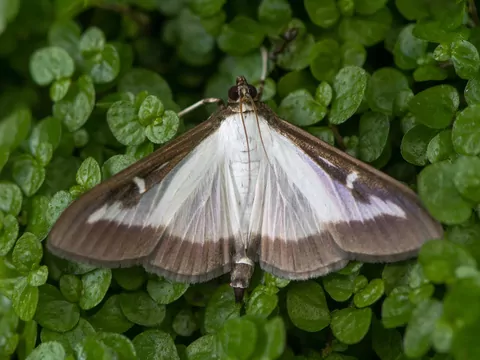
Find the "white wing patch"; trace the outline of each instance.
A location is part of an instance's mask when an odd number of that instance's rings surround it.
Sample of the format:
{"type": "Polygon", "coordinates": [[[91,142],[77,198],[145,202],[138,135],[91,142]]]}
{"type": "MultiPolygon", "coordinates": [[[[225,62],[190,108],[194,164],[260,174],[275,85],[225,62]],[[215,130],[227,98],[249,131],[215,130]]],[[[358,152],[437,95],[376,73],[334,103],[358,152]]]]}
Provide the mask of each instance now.
{"type": "Polygon", "coordinates": [[[247,247],[252,235],[276,237],[293,240],[304,238],[327,230],[325,224],[353,221],[367,221],[383,215],[405,218],[405,211],[394,202],[371,193],[361,193],[367,198],[361,205],[352,190],[359,180],[359,173],[351,172],[346,178],[346,184],[336,181],[323,169],[291,141],[269,125],[260,115],[257,119],[252,111],[242,114],[233,114],[223,121],[219,129],[202,142],[188,155],[158,184],[147,190],[143,179],[135,177],[133,181],[142,195],[136,206],[126,207],[119,201],[105,205],[92,213],[88,219],[89,224],[103,219],[129,226],[158,227],[168,227],[171,234],[191,241],[202,238],[195,234],[203,234],[210,239],[239,237],[247,247]],[[248,136],[248,152],[242,120],[244,121],[248,136]]]}

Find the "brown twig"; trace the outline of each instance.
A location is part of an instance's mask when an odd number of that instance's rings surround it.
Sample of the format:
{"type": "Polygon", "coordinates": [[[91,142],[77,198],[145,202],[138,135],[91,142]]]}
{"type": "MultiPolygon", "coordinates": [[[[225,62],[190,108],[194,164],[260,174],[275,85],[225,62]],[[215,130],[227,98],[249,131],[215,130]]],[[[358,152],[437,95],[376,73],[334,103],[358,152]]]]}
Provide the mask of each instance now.
{"type": "Polygon", "coordinates": [[[345,151],[347,147],[346,146],[344,142],[343,138],[340,134],[336,125],[330,124],[329,126],[333,133],[335,139],[338,146],[341,150],[345,151]]]}
{"type": "Polygon", "coordinates": [[[475,26],[479,26],[480,25],[480,21],[476,7],[475,0],[469,0],[468,6],[468,10],[470,14],[472,19],[475,26]]]}

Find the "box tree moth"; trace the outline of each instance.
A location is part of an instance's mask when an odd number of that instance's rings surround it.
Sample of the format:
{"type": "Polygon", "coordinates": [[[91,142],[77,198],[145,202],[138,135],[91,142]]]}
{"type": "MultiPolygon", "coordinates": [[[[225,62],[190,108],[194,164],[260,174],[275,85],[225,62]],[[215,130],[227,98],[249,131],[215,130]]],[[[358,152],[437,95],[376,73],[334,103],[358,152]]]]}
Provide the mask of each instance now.
{"type": "MultiPolygon", "coordinates": [[[[229,272],[237,300],[242,299],[253,272],[255,261],[264,270],[282,278],[301,280],[321,276],[344,267],[350,259],[368,262],[389,262],[403,260],[415,255],[426,240],[442,237],[442,228],[425,210],[414,192],[399,182],[281,119],[261,100],[263,81],[258,90],[240,75],[228,92],[228,104],[216,98],[205,99],[182,111],[182,115],[206,103],[219,103],[219,108],[207,120],[155,152],[92,189],[70,205],[62,214],[49,234],[48,249],[58,256],[99,266],[118,267],[141,265],[147,270],[174,281],[193,283],[204,282],[229,272]]],[[[266,74],[266,55],[262,80],[266,74]]]]}

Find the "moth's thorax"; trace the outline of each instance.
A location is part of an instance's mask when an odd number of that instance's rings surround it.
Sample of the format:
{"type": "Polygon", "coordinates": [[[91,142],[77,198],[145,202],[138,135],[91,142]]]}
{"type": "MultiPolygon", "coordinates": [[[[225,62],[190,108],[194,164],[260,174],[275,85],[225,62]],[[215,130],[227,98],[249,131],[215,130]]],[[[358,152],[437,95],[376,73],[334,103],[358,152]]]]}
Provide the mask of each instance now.
{"type": "Polygon", "coordinates": [[[237,206],[240,217],[240,221],[239,228],[242,232],[242,240],[247,244],[253,204],[259,173],[261,162],[266,160],[266,156],[264,146],[270,141],[270,136],[268,125],[264,119],[254,112],[235,113],[227,117],[222,123],[219,130],[224,144],[225,160],[228,165],[234,190],[237,194],[237,206]]]}

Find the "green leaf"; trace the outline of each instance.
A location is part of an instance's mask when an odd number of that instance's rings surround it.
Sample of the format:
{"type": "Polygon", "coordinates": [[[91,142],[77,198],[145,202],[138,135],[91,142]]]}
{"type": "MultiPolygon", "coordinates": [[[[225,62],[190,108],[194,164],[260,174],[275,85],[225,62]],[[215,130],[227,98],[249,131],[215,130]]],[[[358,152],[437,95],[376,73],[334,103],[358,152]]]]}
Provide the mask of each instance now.
{"type": "Polygon", "coordinates": [[[136,358],[136,351],[134,346],[132,342],[125,336],[119,334],[111,333],[99,333],[97,336],[104,344],[115,351],[117,356],[119,360],[127,360],[136,358]]]}
{"type": "Polygon", "coordinates": [[[382,319],[383,325],[387,328],[392,328],[404,325],[410,320],[411,314],[415,306],[410,302],[408,294],[410,289],[402,287],[400,288],[396,288],[384,301],[382,305],[382,319]]]}
{"type": "Polygon", "coordinates": [[[8,214],[3,219],[3,226],[0,227],[0,256],[4,256],[8,254],[13,247],[17,238],[19,230],[19,225],[17,220],[15,216],[8,214]]]}
{"type": "Polygon", "coordinates": [[[119,92],[125,93],[129,92],[135,95],[144,91],[150,95],[157,96],[164,104],[166,108],[170,108],[167,103],[172,101],[172,93],[168,84],[160,75],[155,72],[145,69],[138,68],[136,69],[132,69],[122,76],[119,82],[118,89],[119,92]]]}
{"type": "Polygon", "coordinates": [[[387,329],[383,327],[381,323],[373,317],[372,322],[372,348],[381,360],[406,360],[403,350],[402,337],[398,331],[394,329],[387,329]]]}
{"type": "Polygon", "coordinates": [[[94,83],[99,84],[105,84],[113,81],[118,75],[120,71],[120,56],[115,46],[107,44],[104,49],[100,52],[89,57],[85,59],[84,64],[85,70],[92,79],[94,83]]]}
{"type": "Polygon", "coordinates": [[[83,344],[84,340],[93,335],[98,336],[90,323],[82,318],[80,318],[76,326],[72,329],[66,332],[61,333],[53,331],[46,329],[42,329],[41,336],[42,342],[49,341],[57,341],[61,343],[67,354],[73,354],[74,349],[83,344]]]}
{"type": "Polygon", "coordinates": [[[283,321],[281,317],[276,316],[265,323],[264,328],[267,335],[266,344],[265,342],[264,347],[263,354],[264,358],[272,359],[276,359],[280,357],[285,352],[286,342],[286,335],[285,326],[283,321]]]}
{"type": "Polygon", "coordinates": [[[8,161],[10,156],[10,153],[6,146],[1,146],[0,144],[0,172],[1,174],[2,170],[8,161]]]}
{"type": "Polygon", "coordinates": [[[339,36],[345,41],[353,41],[361,44],[365,46],[372,46],[384,40],[391,26],[392,16],[389,10],[385,7],[371,15],[347,17],[342,19],[339,26],[339,36]]]}
{"type": "Polygon", "coordinates": [[[383,296],[384,292],[384,285],[383,280],[379,279],[374,279],[368,283],[368,285],[361,290],[356,293],[353,300],[355,305],[359,308],[367,307],[373,304],[377,301],[383,296]]]}
{"type": "Polygon", "coordinates": [[[165,113],[163,104],[156,96],[152,95],[148,95],[142,102],[138,111],[138,117],[142,124],[147,125],[156,118],[161,116],[165,113]]]}
{"type": "Polygon", "coordinates": [[[175,135],[177,133],[180,121],[178,115],[174,111],[168,110],[160,117],[155,119],[153,123],[149,125],[145,128],[145,134],[148,139],[152,142],[158,144],[162,144],[172,139],[175,135]]]}
{"type": "Polygon", "coordinates": [[[452,283],[456,278],[456,270],[461,266],[475,268],[476,262],[465,249],[461,246],[445,240],[434,240],[426,243],[421,249],[419,255],[419,262],[422,266],[427,279],[434,283],[452,283]]]}
{"type": "Polygon", "coordinates": [[[466,248],[469,252],[475,259],[480,264],[480,242],[476,239],[480,239],[480,223],[475,223],[471,224],[467,224],[463,225],[452,226],[447,229],[446,238],[454,243],[459,244],[466,248]]]}
{"type": "Polygon", "coordinates": [[[165,317],[165,306],[157,303],[145,292],[139,291],[132,293],[122,293],[120,296],[120,304],[122,311],[126,318],[136,324],[144,326],[153,326],[161,324],[165,317]]]}
{"type": "Polygon", "coordinates": [[[230,55],[244,55],[259,47],[263,41],[265,35],[262,26],[252,19],[244,16],[236,16],[230,23],[223,25],[221,32],[217,39],[218,45],[220,49],[230,55]]]}
{"type": "Polygon", "coordinates": [[[137,114],[137,110],[134,105],[134,104],[128,101],[116,101],[109,109],[107,113],[107,121],[111,131],[117,140],[124,145],[139,145],[145,141],[145,132],[144,128],[140,123],[137,114]]]}
{"type": "Polygon", "coordinates": [[[342,62],[343,66],[355,66],[362,67],[365,63],[367,56],[367,51],[363,45],[352,41],[347,41],[341,45],[340,50],[342,56],[342,62]]]}
{"type": "Polygon", "coordinates": [[[149,142],[144,142],[143,144],[137,145],[128,146],[126,150],[126,155],[132,157],[136,160],[139,160],[148,155],[152,153],[154,149],[153,143],[149,142]]]}
{"type": "Polygon", "coordinates": [[[452,139],[452,130],[448,129],[449,130],[444,130],[439,133],[432,138],[428,145],[426,154],[429,162],[434,163],[446,160],[455,158],[456,156],[453,146],[452,139]]]}
{"type": "Polygon", "coordinates": [[[52,198],[49,203],[46,215],[47,220],[50,225],[53,225],[63,211],[73,200],[73,198],[71,194],[65,191],[58,191],[52,198]]]}
{"type": "Polygon", "coordinates": [[[2,34],[6,28],[8,23],[9,23],[15,19],[19,11],[20,7],[20,1],[18,0],[13,0],[15,1],[10,1],[2,3],[1,7],[0,18],[0,34],[2,34]]]}
{"type": "Polygon", "coordinates": [[[333,90],[329,83],[325,81],[322,81],[318,86],[315,92],[315,100],[325,106],[329,106],[331,102],[333,97],[333,90]]]}
{"type": "Polygon", "coordinates": [[[48,284],[39,287],[39,299],[37,309],[35,316],[35,320],[43,327],[54,331],[63,332],[70,330],[78,323],[80,314],[77,305],[70,303],[64,299],[60,291],[53,286],[48,284]]]}
{"type": "Polygon", "coordinates": [[[471,43],[465,40],[455,40],[451,45],[451,60],[454,66],[456,72],[460,78],[465,79],[470,79],[474,78],[478,71],[480,66],[480,57],[478,52],[475,46],[471,43]]]}
{"type": "Polygon", "coordinates": [[[258,8],[258,18],[261,24],[266,28],[268,33],[272,35],[276,35],[288,24],[291,19],[292,15],[292,10],[288,1],[284,0],[262,0],[258,8]]]}
{"type": "Polygon", "coordinates": [[[29,321],[33,319],[37,306],[39,296],[39,292],[37,287],[32,286],[28,284],[25,278],[23,278],[16,283],[14,289],[12,298],[12,302],[13,308],[21,320],[25,321],[29,321]]]}
{"type": "Polygon", "coordinates": [[[283,99],[278,109],[278,115],[282,118],[299,126],[308,126],[317,123],[325,117],[327,110],[325,106],[315,101],[312,95],[306,90],[302,89],[293,92],[283,99]]]}
{"type": "Polygon", "coordinates": [[[55,102],[59,101],[65,97],[68,92],[69,89],[72,82],[70,78],[65,78],[56,80],[51,84],[50,89],[50,96],[51,100],[55,102]]]}
{"type": "Polygon", "coordinates": [[[188,309],[183,309],[178,312],[173,320],[172,324],[172,328],[175,332],[177,334],[181,336],[191,336],[198,328],[195,316],[190,309],[186,308],[188,309]]]}
{"type": "Polygon", "coordinates": [[[359,130],[359,157],[362,161],[371,162],[378,159],[384,150],[387,144],[390,128],[390,120],[388,116],[384,114],[372,112],[367,112],[360,117],[359,130]]]}
{"type": "Polygon", "coordinates": [[[440,301],[431,299],[432,300],[427,300],[419,304],[413,312],[411,320],[408,325],[405,333],[404,342],[404,346],[405,354],[410,357],[421,357],[429,350],[431,343],[432,335],[437,321],[442,314],[442,305],[440,301]]]}
{"type": "Polygon", "coordinates": [[[227,320],[231,318],[237,318],[240,314],[240,305],[235,302],[234,294],[231,288],[227,283],[218,287],[213,294],[207,304],[204,317],[204,328],[206,333],[213,333],[219,331],[227,320]]]}
{"type": "MultiPolygon", "coordinates": [[[[145,270],[141,267],[135,267],[123,268],[113,269],[112,272],[113,277],[117,283],[125,290],[136,290],[141,287],[146,280],[146,275],[145,270]]],[[[150,291],[149,292],[150,296],[154,297],[150,291]]],[[[148,286],[147,289],[148,292],[148,286]]]]}
{"type": "Polygon", "coordinates": [[[55,341],[42,343],[29,354],[26,360],[63,360],[67,357],[64,349],[60,343],[55,341]]]}
{"type": "Polygon", "coordinates": [[[348,300],[352,296],[354,288],[354,282],[356,277],[351,275],[342,275],[337,273],[333,273],[326,276],[322,279],[323,286],[325,290],[330,296],[333,299],[338,302],[342,302],[348,300]]]}
{"type": "Polygon", "coordinates": [[[339,19],[340,15],[339,11],[334,0],[304,0],[304,6],[310,19],[314,24],[319,26],[323,28],[328,28],[334,25],[339,19]]]}
{"type": "Polygon", "coordinates": [[[389,115],[392,115],[395,100],[399,93],[409,89],[408,80],[398,69],[385,67],[387,68],[382,68],[374,72],[370,78],[366,94],[367,101],[372,110],[389,115]]]}
{"type": "Polygon", "coordinates": [[[295,39],[289,44],[287,49],[283,53],[279,54],[277,62],[280,67],[284,69],[292,71],[301,70],[309,66],[310,62],[310,55],[313,47],[315,43],[315,40],[312,34],[307,34],[303,35],[297,35],[297,38],[295,39]]]}
{"type": "Polygon", "coordinates": [[[96,330],[100,331],[120,333],[124,333],[134,325],[133,323],[129,321],[123,313],[120,304],[120,295],[114,295],[108,298],[99,311],[89,318],[89,322],[94,326],[96,330]]]}
{"type": "Polygon", "coordinates": [[[436,219],[447,224],[459,224],[464,222],[470,217],[472,209],[472,205],[463,199],[456,189],[453,179],[456,171],[455,166],[447,162],[439,162],[428,166],[420,173],[418,181],[418,191],[421,199],[428,210],[436,219]]]}
{"type": "Polygon", "coordinates": [[[458,113],[452,129],[452,139],[455,151],[463,155],[470,155],[474,156],[480,154],[480,105],[472,105],[467,107],[462,111],[458,113]]]}
{"type": "Polygon", "coordinates": [[[419,20],[425,18],[429,16],[429,8],[427,0],[395,0],[395,4],[400,13],[408,20],[419,20]]]}
{"type": "Polygon", "coordinates": [[[331,81],[339,70],[341,61],[340,54],[340,47],[337,41],[333,39],[328,38],[318,41],[313,47],[310,54],[310,70],[315,78],[320,81],[331,81]]]}
{"type": "Polygon", "coordinates": [[[169,334],[159,330],[148,330],[139,334],[132,340],[135,347],[138,359],[141,360],[161,360],[165,359],[174,360],[180,360],[174,343],[169,334]]]}
{"type": "Polygon", "coordinates": [[[318,283],[311,281],[306,281],[304,282],[294,283],[289,286],[287,294],[287,309],[289,317],[295,326],[305,331],[312,332],[318,332],[330,324],[330,314],[323,289],[318,283]]]}
{"type": "Polygon", "coordinates": [[[159,304],[169,304],[179,299],[187,290],[190,284],[184,283],[177,283],[161,278],[157,278],[148,280],[147,287],[147,291],[153,300],[159,304]]]}
{"type": "Polygon", "coordinates": [[[40,49],[34,52],[30,59],[30,72],[33,79],[36,83],[42,86],[47,85],[56,80],[70,77],[73,75],[75,68],[74,62],[68,53],[62,48],[53,46],[40,49]]]}
{"type": "Polygon", "coordinates": [[[54,104],[53,109],[53,113],[54,117],[61,119],[69,131],[72,132],[77,130],[83,126],[90,116],[93,110],[95,101],[95,89],[91,78],[86,75],[82,75],[70,87],[66,96],[54,104]]]}
{"type": "Polygon", "coordinates": [[[96,269],[82,276],[82,285],[83,290],[79,302],[80,307],[85,310],[91,309],[100,303],[104,297],[110,285],[111,280],[112,276],[110,269],[96,269]]]}
{"type": "Polygon", "coordinates": [[[0,183],[0,211],[10,214],[15,215],[15,216],[19,214],[21,209],[22,203],[22,193],[20,188],[16,184],[9,182],[4,181],[0,183]]]}
{"type": "Polygon", "coordinates": [[[226,321],[222,329],[218,334],[218,338],[224,352],[227,357],[233,357],[240,360],[245,359],[245,360],[250,359],[253,354],[257,340],[257,328],[255,323],[245,318],[233,318],[226,321]]]}
{"type": "Polygon", "coordinates": [[[429,144],[436,135],[437,134],[437,130],[429,128],[423,125],[416,125],[409,129],[402,139],[401,148],[401,153],[404,159],[410,163],[416,165],[423,166],[427,164],[427,149],[429,144]]]}
{"type": "Polygon", "coordinates": [[[30,130],[32,116],[30,110],[24,106],[20,106],[9,112],[7,115],[0,118],[0,146],[5,149],[13,150],[18,147],[23,140],[26,139],[30,130]]]}
{"type": "Polygon", "coordinates": [[[60,47],[66,50],[70,55],[73,59],[78,60],[80,56],[80,52],[79,45],[80,40],[81,30],[79,26],[75,21],[71,20],[59,20],[61,21],[54,22],[49,29],[48,34],[48,38],[50,45],[60,47]]]}
{"type": "Polygon", "coordinates": [[[59,283],[60,290],[63,295],[68,301],[73,302],[78,302],[82,295],[83,287],[82,281],[77,276],[69,274],[65,274],[61,276],[59,283]]]}
{"type": "Polygon", "coordinates": [[[367,87],[368,75],[365,70],[355,66],[347,66],[338,72],[333,81],[333,89],[335,93],[335,97],[333,101],[329,116],[330,122],[333,124],[341,124],[351,117],[359,108],[365,93],[367,87]]]}
{"type": "Polygon", "coordinates": [[[347,344],[355,344],[361,341],[369,330],[372,316],[372,312],[370,308],[359,309],[349,308],[342,309],[332,312],[331,327],[333,335],[341,342],[347,344]]]}
{"type": "Polygon", "coordinates": [[[83,161],[81,165],[76,174],[76,182],[87,190],[92,188],[100,183],[101,179],[101,170],[99,164],[91,156],[83,161]]]}
{"type": "Polygon", "coordinates": [[[30,150],[32,154],[37,153],[37,148],[43,143],[50,143],[53,147],[54,151],[59,145],[61,140],[62,134],[62,127],[61,120],[50,116],[44,119],[37,123],[33,129],[29,139],[30,150]]]}
{"type": "Polygon", "coordinates": [[[25,232],[17,241],[13,250],[12,255],[12,263],[20,273],[24,274],[28,274],[29,271],[33,270],[38,267],[41,260],[43,256],[43,251],[42,246],[40,242],[35,235],[25,232]]]}
{"type": "Polygon", "coordinates": [[[246,314],[253,315],[266,318],[274,311],[277,306],[278,302],[278,297],[276,293],[275,293],[278,289],[261,285],[258,285],[250,295],[247,302],[246,307],[246,314]]]}
{"type": "Polygon", "coordinates": [[[30,271],[27,277],[27,281],[29,285],[37,287],[45,284],[47,280],[48,274],[48,267],[45,265],[43,265],[34,270],[30,271]]]}
{"type": "Polygon", "coordinates": [[[444,317],[449,323],[464,327],[473,324],[478,323],[480,316],[480,309],[477,305],[480,300],[480,286],[478,278],[465,278],[452,283],[449,287],[449,289],[444,298],[444,317]]]}
{"type": "Polygon", "coordinates": [[[387,2],[387,0],[356,0],[354,1],[355,5],[355,11],[360,14],[365,15],[373,14],[379,10],[384,7],[387,2]]]}
{"type": "Polygon", "coordinates": [[[459,329],[454,332],[453,340],[451,348],[451,353],[455,359],[477,359],[480,355],[480,348],[477,335],[480,330],[480,326],[478,320],[476,323],[467,325],[459,329]]]}
{"type": "Polygon", "coordinates": [[[79,42],[79,49],[84,55],[88,55],[90,53],[94,53],[101,52],[105,48],[106,42],[105,36],[102,30],[98,28],[93,26],[88,28],[82,35],[79,42]]]}
{"type": "Polygon", "coordinates": [[[101,359],[113,359],[112,353],[105,344],[98,339],[96,335],[92,335],[87,337],[80,343],[75,347],[75,354],[77,358],[82,359],[88,360],[101,359]]]}
{"type": "Polygon", "coordinates": [[[193,13],[201,17],[209,17],[214,15],[220,11],[225,4],[226,0],[189,0],[188,4],[193,13]]]}
{"type": "Polygon", "coordinates": [[[414,115],[418,122],[434,129],[442,129],[446,127],[450,124],[459,105],[459,95],[457,91],[454,87],[447,85],[439,85],[427,89],[415,95],[409,104],[409,109],[414,115]]]}
{"type": "Polygon", "coordinates": [[[127,155],[114,155],[105,162],[102,167],[102,174],[104,179],[110,178],[112,176],[118,173],[129,166],[135,163],[135,158],[127,155]]]}
{"type": "Polygon", "coordinates": [[[395,63],[400,69],[409,70],[417,68],[420,59],[425,56],[427,50],[428,42],[418,38],[413,34],[414,24],[409,24],[402,29],[398,37],[393,51],[395,63]]]}
{"type": "Polygon", "coordinates": [[[434,81],[441,81],[447,79],[448,75],[448,71],[446,69],[438,67],[437,65],[432,65],[426,64],[428,65],[421,65],[414,71],[413,75],[415,82],[434,81]]]}
{"type": "Polygon", "coordinates": [[[21,155],[16,158],[13,165],[12,174],[13,178],[22,190],[26,196],[31,196],[35,194],[43,183],[45,178],[45,169],[32,157],[28,155],[21,155]]]}
{"type": "Polygon", "coordinates": [[[468,38],[468,34],[467,29],[460,29],[457,31],[453,31],[445,28],[444,24],[438,21],[423,21],[416,24],[413,33],[416,37],[432,42],[439,43],[444,43],[448,44],[456,40],[468,38]]]}
{"type": "Polygon", "coordinates": [[[469,199],[477,203],[480,203],[480,158],[476,157],[468,157],[464,156],[457,159],[455,164],[456,166],[456,172],[453,180],[456,187],[459,192],[464,198],[469,199]]]}
{"type": "Polygon", "coordinates": [[[332,129],[328,127],[324,126],[311,126],[313,127],[308,127],[303,130],[307,131],[311,134],[323,141],[333,146],[335,142],[335,138],[332,129]]]}
{"type": "Polygon", "coordinates": [[[470,78],[465,87],[464,93],[465,99],[468,105],[480,104],[480,75],[470,78]]]}

